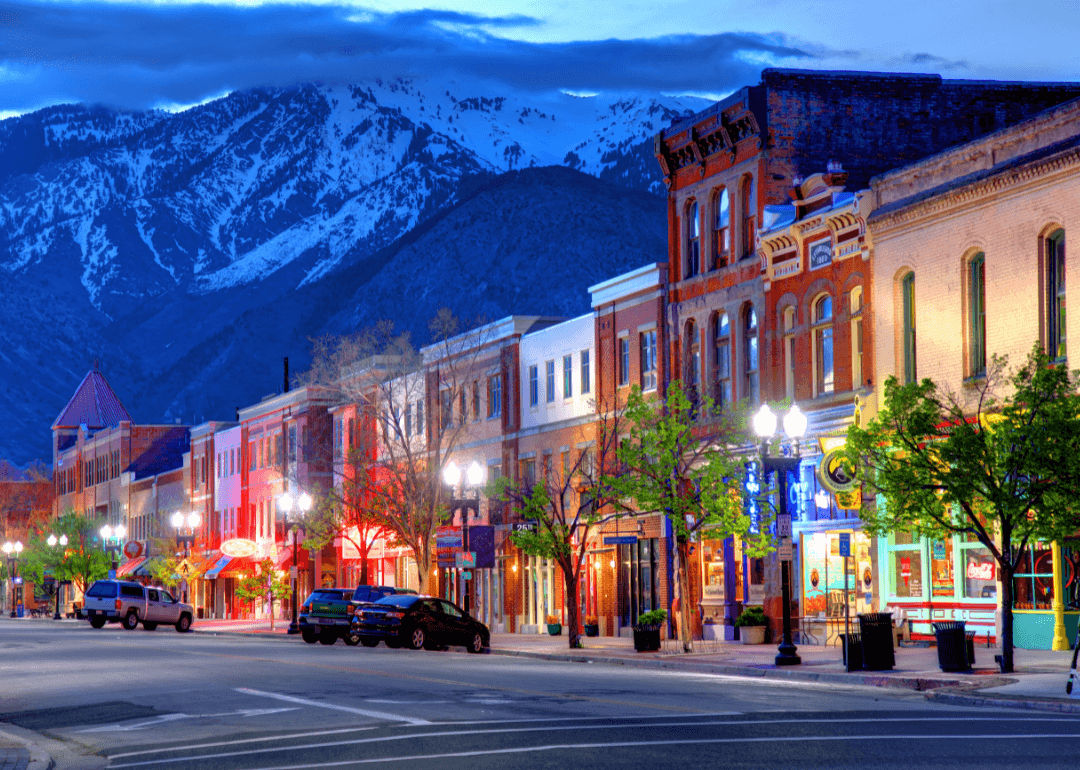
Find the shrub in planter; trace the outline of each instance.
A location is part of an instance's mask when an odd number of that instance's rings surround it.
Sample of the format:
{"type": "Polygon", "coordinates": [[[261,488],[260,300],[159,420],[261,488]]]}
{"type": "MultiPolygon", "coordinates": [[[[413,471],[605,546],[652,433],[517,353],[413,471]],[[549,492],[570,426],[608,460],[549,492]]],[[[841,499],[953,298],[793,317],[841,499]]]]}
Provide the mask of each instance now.
{"type": "Polygon", "coordinates": [[[561,633],[561,624],[557,615],[547,615],[546,618],[547,629],[549,634],[553,636],[560,635],[561,633]]]}
{"type": "Polygon", "coordinates": [[[599,629],[598,618],[595,616],[586,616],[584,623],[584,632],[586,637],[597,637],[599,634],[599,629]]]}
{"type": "Polygon", "coordinates": [[[743,644],[760,644],[764,642],[765,628],[768,622],[762,606],[746,606],[736,619],[734,625],[740,629],[740,639],[743,644]]]}
{"type": "Polygon", "coordinates": [[[666,610],[658,609],[640,614],[633,628],[635,651],[656,651],[660,649],[660,626],[666,620],[667,614],[666,610]]]}

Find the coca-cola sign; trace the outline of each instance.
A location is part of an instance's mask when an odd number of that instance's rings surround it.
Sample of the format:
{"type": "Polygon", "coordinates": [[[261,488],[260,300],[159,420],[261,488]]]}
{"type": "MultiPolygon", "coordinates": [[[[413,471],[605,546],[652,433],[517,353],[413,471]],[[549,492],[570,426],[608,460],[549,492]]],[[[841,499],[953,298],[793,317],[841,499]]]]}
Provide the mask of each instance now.
{"type": "Polygon", "coordinates": [[[969,562],[966,567],[966,578],[974,580],[980,580],[987,581],[994,580],[995,576],[995,564],[991,561],[985,562],[969,562]]]}

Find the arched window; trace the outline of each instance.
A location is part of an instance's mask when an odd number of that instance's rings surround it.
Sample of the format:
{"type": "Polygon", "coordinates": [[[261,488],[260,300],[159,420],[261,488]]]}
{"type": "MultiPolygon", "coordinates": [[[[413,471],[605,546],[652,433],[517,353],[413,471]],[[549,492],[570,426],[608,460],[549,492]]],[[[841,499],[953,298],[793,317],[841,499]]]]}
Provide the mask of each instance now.
{"type": "Polygon", "coordinates": [[[833,327],[833,315],[832,298],[825,294],[815,299],[812,305],[811,314],[813,349],[815,396],[833,392],[834,388],[833,327]]]}
{"type": "Polygon", "coordinates": [[[908,272],[901,280],[901,308],[903,359],[903,380],[905,384],[915,382],[917,377],[916,354],[916,332],[915,281],[913,272],[908,272]]]}
{"type": "Polygon", "coordinates": [[[794,375],[795,371],[794,360],[795,326],[795,306],[788,306],[783,309],[782,314],[783,345],[784,357],[785,387],[785,397],[794,401],[795,395],[795,382],[794,375]]]}
{"type": "Polygon", "coordinates": [[[687,250],[685,279],[697,275],[700,269],[700,226],[699,207],[697,201],[692,201],[688,208],[686,225],[687,231],[687,250]]]}
{"type": "Polygon", "coordinates": [[[742,218],[742,241],[740,258],[746,258],[752,256],[755,250],[756,220],[756,205],[752,175],[745,175],[741,183],[740,192],[740,211],[742,218]]]}
{"type": "Polygon", "coordinates": [[[743,382],[744,390],[743,397],[755,404],[759,396],[759,369],[758,354],[759,348],[757,315],[752,305],[747,305],[743,312],[743,382]]]}
{"type": "Polygon", "coordinates": [[[715,252],[714,267],[725,267],[730,261],[730,203],[728,191],[722,187],[714,199],[714,246],[715,252]]]}
{"type": "Polygon", "coordinates": [[[1045,261],[1044,265],[1046,293],[1045,335],[1047,354],[1054,360],[1064,360],[1066,356],[1066,292],[1065,237],[1064,230],[1058,229],[1049,235],[1044,242],[1045,261]]]}
{"type": "Polygon", "coordinates": [[[689,320],[686,325],[684,351],[685,349],[684,366],[684,386],[688,393],[692,387],[696,393],[699,383],[701,359],[699,335],[694,320],[689,320]]]}
{"type": "Polygon", "coordinates": [[[714,374],[715,391],[714,398],[718,409],[724,409],[731,405],[732,401],[731,368],[731,335],[729,318],[726,313],[720,312],[714,317],[713,332],[715,369],[714,374]]]}
{"type": "Polygon", "coordinates": [[[849,293],[850,330],[851,338],[851,356],[852,388],[857,389],[862,386],[863,382],[863,286],[855,286],[849,293]]]}
{"type": "Polygon", "coordinates": [[[970,259],[968,266],[967,284],[968,294],[968,375],[974,377],[985,375],[986,365],[986,329],[985,306],[985,255],[980,252],[970,259]]]}

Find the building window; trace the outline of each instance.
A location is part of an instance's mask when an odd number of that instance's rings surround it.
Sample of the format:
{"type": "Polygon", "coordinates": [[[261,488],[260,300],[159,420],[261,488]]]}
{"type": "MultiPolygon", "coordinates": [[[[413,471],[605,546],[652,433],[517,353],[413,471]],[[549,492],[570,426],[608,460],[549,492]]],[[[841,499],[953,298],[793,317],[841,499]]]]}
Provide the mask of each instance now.
{"type": "Polygon", "coordinates": [[[586,394],[590,393],[591,389],[590,350],[582,350],[580,353],[580,371],[581,393],[586,394]]]}
{"type": "Polygon", "coordinates": [[[643,390],[654,390],[657,386],[657,333],[654,329],[649,331],[641,333],[639,342],[640,346],[641,384],[643,390]]]}
{"type": "Polygon", "coordinates": [[[715,199],[714,206],[715,210],[714,221],[714,246],[715,252],[714,267],[725,267],[730,261],[730,205],[729,194],[726,188],[721,188],[715,199]]]}
{"type": "Polygon", "coordinates": [[[903,380],[905,384],[914,383],[917,377],[916,356],[916,320],[914,274],[910,271],[901,280],[902,341],[903,347],[903,380]]]}
{"type": "Polygon", "coordinates": [[[699,207],[697,202],[693,200],[688,207],[686,216],[687,238],[686,272],[684,277],[688,278],[697,275],[700,269],[700,226],[699,207]]]}
{"type": "Polygon", "coordinates": [[[249,444],[249,471],[255,471],[257,468],[257,442],[251,441],[249,444]]]}
{"type": "Polygon", "coordinates": [[[833,392],[834,388],[833,327],[832,298],[828,295],[822,295],[815,300],[812,306],[812,317],[811,321],[813,325],[812,335],[814,350],[815,396],[833,392]]]}
{"type": "Polygon", "coordinates": [[[1046,300],[1046,352],[1052,360],[1066,360],[1066,293],[1065,241],[1064,230],[1058,229],[1045,240],[1045,264],[1047,295],[1046,300]]]}
{"type": "Polygon", "coordinates": [[[572,397],[572,355],[564,355],[562,362],[563,398],[568,398],[572,397]]]}
{"type": "Polygon", "coordinates": [[[630,363],[629,340],[627,336],[619,337],[619,362],[618,383],[621,387],[628,385],[630,380],[630,363]]]}
{"type": "Polygon", "coordinates": [[[295,462],[297,459],[297,428],[295,424],[290,424],[288,427],[288,443],[287,456],[289,462],[295,462]]]}
{"type": "Polygon", "coordinates": [[[545,364],[546,394],[546,401],[550,403],[555,401],[555,364],[554,360],[548,360],[545,364]]]}
{"type": "Polygon", "coordinates": [[[986,363],[986,329],[985,306],[985,255],[980,252],[971,259],[968,266],[969,360],[969,376],[977,377],[985,375],[986,363]]]}
{"type": "Polygon", "coordinates": [[[756,207],[752,175],[746,175],[741,182],[740,209],[743,218],[742,237],[742,253],[741,258],[747,258],[753,255],[755,250],[756,218],[756,207]]]}
{"type": "Polygon", "coordinates": [[[453,395],[451,389],[445,389],[440,392],[441,400],[441,411],[442,429],[445,430],[453,426],[453,395]]]}
{"type": "Polygon", "coordinates": [[[343,432],[343,424],[341,416],[335,416],[333,420],[333,455],[334,459],[341,459],[344,441],[343,432]]]}
{"type": "Polygon", "coordinates": [[[411,404],[406,403],[404,413],[404,432],[406,437],[411,436],[413,431],[412,428],[412,411],[411,404]]]}
{"type": "Polygon", "coordinates": [[[685,342],[684,373],[684,383],[685,389],[692,402],[696,401],[698,388],[700,381],[700,367],[701,361],[699,336],[695,323],[691,320],[686,323],[684,338],[685,342]]]}
{"type": "Polygon", "coordinates": [[[488,417],[493,418],[501,415],[501,401],[502,395],[501,378],[501,374],[494,374],[488,380],[488,417]]]}
{"type": "Polygon", "coordinates": [[[785,386],[785,394],[786,398],[793,400],[795,396],[795,358],[794,354],[795,334],[795,307],[790,306],[783,308],[782,317],[783,343],[785,386]]]}
{"type": "Polygon", "coordinates": [[[417,400],[415,404],[416,410],[416,430],[417,434],[422,434],[424,431],[424,409],[423,400],[417,400]]]}
{"type": "Polygon", "coordinates": [[[474,381],[472,387],[472,409],[473,419],[478,421],[481,417],[481,396],[478,381],[474,381]]]}
{"type": "Polygon", "coordinates": [[[862,286],[855,286],[849,294],[850,325],[851,343],[851,356],[852,388],[857,389],[863,385],[863,290],[862,286]]]}
{"type": "Polygon", "coordinates": [[[758,335],[758,326],[756,312],[752,305],[748,305],[743,312],[744,358],[743,362],[744,370],[743,382],[744,390],[743,397],[755,404],[758,399],[759,388],[758,335]]]}
{"type": "Polygon", "coordinates": [[[530,406],[534,406],[538,405],[539,395],[538,369],[537,365],[530,365],[528,374],[529,390],[529,402],[530,406]]]}
{"type": "Polygon", "coordinates": [[[715,393],[714,397],[717,408],[724,409],[731,405],[732,401],[731,370],[731,338],[729,317],[726,313],[722,312],[715,316],[713,333],[715,361],[715,393]]]}

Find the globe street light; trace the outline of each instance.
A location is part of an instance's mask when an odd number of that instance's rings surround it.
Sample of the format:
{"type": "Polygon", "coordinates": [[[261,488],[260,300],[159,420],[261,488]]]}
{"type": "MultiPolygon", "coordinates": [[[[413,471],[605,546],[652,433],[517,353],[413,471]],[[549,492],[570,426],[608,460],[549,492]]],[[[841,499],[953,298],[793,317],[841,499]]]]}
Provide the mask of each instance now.
{"type": "Polygon", "coordinates": [[[776,665],[793,665],[801,663],[791,636],[790,590],[791,517],[787,507],[787,473],[797,469],[800,463],[799,441],[806,433],[807,417],[794,404],[783,419],[784,432],[793,442],[793,456],[770,456],[769,451],[769,441],[776,432],[778,418],[767,405],[763,404],[753,419],[754,430],[760,439],[760,457],[766,479],[770,471],[776,471],[779,501],[777,521],[777,530],[780,540],[783,634],[775,661],[776,665]]]}
{"type": "Polygon", "coordinates": [[[10,617],[16,617],[16,589],[15,584],[17,560],[23,549],[23,544],[19,541],[12,542],[6,541],[1,548],[7,557],[8,569],[12,587],[12,607],[10,613],[10,617]]]}
{"type": "Polygon", "coordinates": [[[175,537],[177,546],[184,545],[183,553],[184,561],[179,568],[181,580],[181,597],[183,601],[189,601],[187,576],[190,569],[186,561],[190,554],[191,547],[195,539],[195,531],[201,524],[201,515],[195,511],[185,514],[180,511],[175,511],[170,518],[170,522],[175,530],[175,537]]]}
{"type": "Polygon", "coordinates": [[[125,524],[119,524],[114,527],[108,524],[104,524],[99,531],[102,538],[103,546],[103,550],[112,556],[112,573],[111,577],[115,577],[115,572],[118,567],[118,560],[117,555],[121,548],[121,543],[128,533],[125,524]]]}
{"type": "MultiPolygon", "coordinates": [[[[466,483],[461,490],[462,497],[458,498],[451,497],[450,504],[451,512],[461,510],[462,532],[462,551],[470,554],[469,529],[469,514],[470,510],[479,516],[479,496],[465,497],[467,488],[477,491],[485,479],[485,470],[475,459],[469,465],[465,472],[466,483]]],[[[451,494],[462,478],[462,470],[452,459],[443,469],[443,479],[450,488],[451,494]]],[[[465,578],[466,570],[461,570],[462,579],[460,595],[462,600],[462,607],[467,615],[470,611],[470,596],[468,590],[468,583],[465,578]]]]}
{"type": "Polygon", "coordinates": [[[312,508],[313,502],[312,497],[306,493],[302,493],[295,497],[287,492],[278,497],[278,507],[284,514],[287,529],[290,522],[290,514],[295,508],[297,512],[292,520],[293,563],[290,569],[291,599],[291,621],[286,633],[293,635],[299,633],[297,610],[298,573],[298,536],[299,524],[305,514],[312,508]]]}
{"type": "MultiPolygon", "coordinates": [[[[64,558],[64,550],[68,542],[68,538],[66,534],[62,534],[59,538],[54,534],[50,534],[46,541],[50,548],[55,548],[58,544],[61,548],[61,562],[64,558]]],[[[54,578],[55,607],[54,620],[58,620],[61,618],[60,613],[61,595],[62,581],[58,578],[54,578]]]]}

